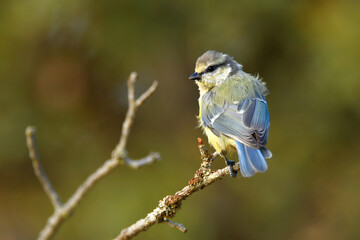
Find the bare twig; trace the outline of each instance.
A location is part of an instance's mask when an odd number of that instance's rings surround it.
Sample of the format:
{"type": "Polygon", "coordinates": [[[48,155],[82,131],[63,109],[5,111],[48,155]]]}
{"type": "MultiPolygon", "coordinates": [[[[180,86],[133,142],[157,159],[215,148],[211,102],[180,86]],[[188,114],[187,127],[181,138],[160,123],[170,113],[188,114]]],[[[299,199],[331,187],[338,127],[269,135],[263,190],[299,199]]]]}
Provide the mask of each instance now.
{"type": "Polygon", "coordinates": [[[123,124],[121,137],[119,143],[116,147],[112,153],[112,158],[123,158],[127,154],[124,151],[126,147],[127,140],[130,132],[130,128],[134,118],[136,109],[137,108],[142,105],[145,100],[153,94],[156,89],[158,85],[157,81],[154,81],[147,91],[144,92],[139,98],[135,100],[135,89],[134,85],[137,77],[137,75],[134,71],[130,76],[128,82],[128,97],[129,107],[123,124]]]}
{"type": "Polygon", "coordinates": [[[138,106],[142,105],[142,104],[156,89],[158,85],[158,82],[156,81],[155,80],[148,90],[141,95],[136,101],[136,106],[138,106]]]}
{"type": "Polygon", "coordinates": [[[26,128],[26,134],[27,144],[29,151],[29,155],[32,161],[32,163],[35,174],[40,182],[44,190],[48,196],[53,205],[54,209],[59,209],[62,205],[60,198],[50,182],[44,170],[40,161],[40,157],[37,148],[35,134],[36,129],[30,126],[26,128]]]}
{"type": "Polygon", "coordinates": [[[160,160],[160,154],[158,153],[150,153],[149,155],[141,159],[137,160],[133,160],[127,157],[125,159],[126,165],[134,169],[138,169],[142,167],[143,166],[153,163],[155,161],[160,160]]]}
{"type": "Polygon", "coordinates": [[[35,127],[27,127],[26,134],[30,157],[33,163],[35,173],[39,179],[45,191],[48,195],[54,207],[54,213],[49,217],[45,226],[38,236],[38,240],[46,240],[51,238],[64,220],[68,218],[77,206],[80,201],[89,190],[93,187],[95,183],[101,179],[118,166],[124,164],[136,169],[160,159],[159,153],[151,153],[147,156],[137,161],[130,159],[127,155],[125,148],[132,123],[137,109],[156,90],[157,82],[154,82],[150,88],[137,99],[135,99],[135,89],[134,84],[137,76],[136,73],[131,73],[128,82],[128,93],[129,107],[123,124],[121,137],[119,143],[115,148],[110,159],[109,159],[83,182],[69,199],[66,203],[62,204],[58,195],[50,183],[41,165],[35,142],[35,127]]]}
{"type": "MultiPolygon", "coordinates": [[[[200,166],[199,170],[197,170],[193,177],[183,189],[177,192],[173,195],[169,195],[160,200],[158,206],[144,218],[139,220],[135,223],[129,227],[122,230],[120,234],[114,239],[119,240],[124,240],[131,239],[141,232],[146,230],[154,224],[163,222],[165,218],[167,219],[174,217],[177,212],[180,208],[183,200],[184,200],[192,194],[223,178],[226,175],[230,175],[229,167],[225,167],[225,168],[214,171],[211,170],[211,165],[215,155],[210,155],[203,144],[201,139],[199,137],[199,148],[201,156],[202,162],[200,166]]],[[[180,224],[175,223],[171,223],[172,227],[174,227],[180,230],[181,229],[180,224]]],[[[239,170],[239,163],[237,163],[232,167],[235,171],[239,170]]]]}
{"type": "Polygon", "coordinates": [[[187,232],[187,228],[182,224],[174,222],[168,219],[166,219],[163,221],[171,227],[177,229],[182,232],[185,233],[187,232]]]}

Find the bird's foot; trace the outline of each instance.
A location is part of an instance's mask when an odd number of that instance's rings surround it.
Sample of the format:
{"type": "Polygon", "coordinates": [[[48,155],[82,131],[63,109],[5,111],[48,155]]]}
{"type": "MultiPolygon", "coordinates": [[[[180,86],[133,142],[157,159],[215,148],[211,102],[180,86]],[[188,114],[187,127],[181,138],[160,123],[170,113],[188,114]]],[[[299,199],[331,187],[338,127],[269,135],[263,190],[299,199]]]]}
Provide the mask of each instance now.
{"type": "Polygon", "coordinates": [[[231,178],[232,176],[234,179],[237,175],[238,171],[235,171],[233,168],[233,167],[235,164],[235,162],[227,159],[228,158],[225,158],[226,164],[229,168],[231,178]]]}

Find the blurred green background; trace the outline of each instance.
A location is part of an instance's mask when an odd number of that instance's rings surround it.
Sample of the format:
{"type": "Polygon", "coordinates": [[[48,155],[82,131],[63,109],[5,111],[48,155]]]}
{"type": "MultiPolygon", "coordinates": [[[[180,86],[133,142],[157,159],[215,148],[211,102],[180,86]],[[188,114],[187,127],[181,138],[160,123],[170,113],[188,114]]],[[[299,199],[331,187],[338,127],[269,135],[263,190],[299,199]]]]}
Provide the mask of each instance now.
{"type": "MultiPolygon", "coordinates": [[[[196,124],[198,90],[194,83],[187,79],[193,71],[196,58],[210,48],[230,54],[243,65],[246,72],[260,75],[268,85],[271,93],[268,97],[271,119],[269,146],[274,156],[269,161],[269,171],[249,179],[228,177],[189,198],[173,220],[185,224],[189,230],[186,235],[160,223],[137,237],[141,239],[360,239],[360,107],[360,81],[359,77],[360,51],[360,1],[341,1],[321,0],[309,1],[237,1],[233,0],[213,1],[113,1],[81,0],[77,1],[1,0],[0,8],[0,239],[34,239],[53,211],[50,203],[33,173],[26,146],[24,132],[27,125],[36,125],[40,155],[47,173],[63,200],[67,199],[84,179],[106,160],[119,139],[122,121],[127,107],[126,81],[131,71],[138,71],[137,94],[141,93],[155,80],[159,81],[159,89],[138,111],[128,144],[129,156],[140,159],[150,151],[160,151],[163,161],[136,171],[122,166],[99,182],[79,205],[74,214],[60,229],[54,239],[110,239],[116,236],[120,231],[151,211],[165,195],[172,194],[183,187],[199,167],[200,161],[196,139],[203,136],[196,124]]],[[[214,167],[224,167],[223,159],[218,159],[214,167]]]]}

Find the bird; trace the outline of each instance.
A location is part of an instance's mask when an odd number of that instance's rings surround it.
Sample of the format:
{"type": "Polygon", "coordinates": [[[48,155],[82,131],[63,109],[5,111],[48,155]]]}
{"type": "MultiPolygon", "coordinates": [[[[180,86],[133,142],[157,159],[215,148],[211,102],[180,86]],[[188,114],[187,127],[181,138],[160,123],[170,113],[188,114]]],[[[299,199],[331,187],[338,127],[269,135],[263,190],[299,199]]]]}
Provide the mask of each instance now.
{"type": "Polygon", "coordinates": [[[233,169],[235,162],[228,159],[228,155],[232,152],[236,151],[238,155],[240,171],[243,177],[250,177],[259,172],[264,172],[269,168],[265,159],[272,158],[272,153],[266,146],[268,140],[270,125],[270,118],[267,101],[265,97],[269,92],[264,82],[258,76],[254,76],[243,71],[242,65],[237,62],[229,55],[212,50],[208,50],[197,59],[194,73],[188,77],[195,82],[199,90],[199,114],[197,117],[199,126],[207,137],[209,144],[213,146],[217,154],[224,158],[227,165],[230,169],[230,175],[235,178],[238,172],[233,169]]]}

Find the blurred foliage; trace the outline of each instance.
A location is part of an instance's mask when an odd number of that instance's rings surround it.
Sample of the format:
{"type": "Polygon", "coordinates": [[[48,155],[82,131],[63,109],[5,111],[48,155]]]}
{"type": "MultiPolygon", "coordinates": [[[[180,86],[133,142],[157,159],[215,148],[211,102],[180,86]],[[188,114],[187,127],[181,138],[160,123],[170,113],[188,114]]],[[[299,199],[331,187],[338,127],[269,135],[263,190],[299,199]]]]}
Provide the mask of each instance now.
{"type": "MultiPolygon", "coordinates": [[[[189,198],[174,220],[184,223],[190,231],[185,235],[165,225],[158,225],[140,235],[142,239],[360,239],[360,174],[359,120],[360,82],[358,70],[360,62],[360,1],[309,0],[305,1],[237,1],[233,0],[211,1],[104,1],[82,0],[77,1],[1,0],[0,7],[0,133],[0,239],[34,239],[52,211],[50,204],[33,173],[25,144],[24,129],[29,124],[37,126],[39,148],[45,169],[62,198],[66,200],[80,183],[106,159],[119,139],[122,120],[127,107],[126,80],[131,71],[138,71],[137,92],[144,91],[156,78],[160,83],[158,90],[138,112],[128,147],[129,154],[135,158],[142,157],[151,150],[162,153],[162,161],[137,171],[122,167],[103,179],[81,203],[73,217],[62,226],[55,239],[109,239],[116,236],[121,230],[152,210],[160,199],[184,186],[199,166],[196,138],[203,135],[196,127],[197,102],[198,94],[195,85],[186,78],[193,72],[195,59],[209,48],[228,53],[243,64],[245,71],[260,75],[267,83],[271,93],[268,98],[272,121],[269,145],[274,157],[269,162],[269,171],[249,179],[226,179],[189,198]]],[[[224,167],[223,160],[218,159],[215,166],[224,167]]]]}

